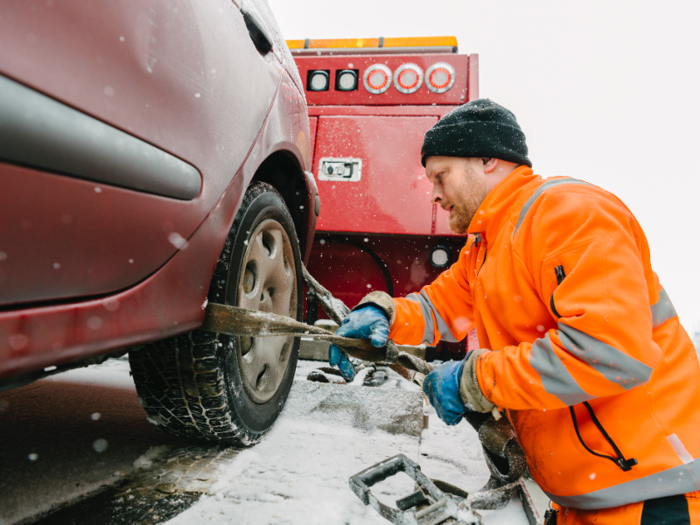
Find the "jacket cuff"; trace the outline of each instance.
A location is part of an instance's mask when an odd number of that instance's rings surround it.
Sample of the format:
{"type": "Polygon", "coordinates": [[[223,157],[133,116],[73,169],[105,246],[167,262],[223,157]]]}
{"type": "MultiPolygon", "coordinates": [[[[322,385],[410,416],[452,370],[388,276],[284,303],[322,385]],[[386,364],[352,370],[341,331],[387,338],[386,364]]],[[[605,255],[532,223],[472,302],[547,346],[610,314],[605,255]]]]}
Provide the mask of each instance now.
{"type": "Polygon", "coordinates": [[[393,300],[389,294],[379,291],[375,291],[366,295],[353,310],[356,310],[370,304],[378,307],[383,310],[389,320],[389,325],[391,326],[395,319],[396,313],[393,300]]]}
{"type": "Polygon", "coordinates": [[[479,385],[476,373],[476,366],[479,356],[490,351],[485,349],[477,349],[470,353],[463,367],[459,382],[459,388],[460,396],[467,407],[472,410],[483,413],[490,412],[495,405],[484,396],[479,385]]]}

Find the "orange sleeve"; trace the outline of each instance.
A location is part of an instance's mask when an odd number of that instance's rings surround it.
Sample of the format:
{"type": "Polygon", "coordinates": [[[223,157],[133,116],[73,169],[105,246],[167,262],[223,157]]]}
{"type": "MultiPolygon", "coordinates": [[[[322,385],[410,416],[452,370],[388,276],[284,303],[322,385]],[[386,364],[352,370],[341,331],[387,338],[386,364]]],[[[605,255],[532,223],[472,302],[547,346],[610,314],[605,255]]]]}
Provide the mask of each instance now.
{"type": "Polygon", "coordinates": [[[653,319],[650,298],[659,296],[659,289],[648,258],[648,247],[641,228],[627,208],[616,197],[593,186],[566,187],[562,186],[548,190],[533,204],[516,235],[524,235],[523,243],[516,243],[515,255],[520,257],[522,274],[508,277],[512,279],[529,279],[557,322],[557,328],[550,329],[542,338],[482,355],[477,364],[477,375],[483,394],[499,407],[522,410],[560,408],[596,398],[618,394],[647,382],[661,358],[661,350],[652,338],[653,319]]]}
{"type": "Polygon", "coordinates": [[[420,292],[410,294],[405,298],[395,298],[396,316],[388,336],[398,344],[418,345],[422,344],[435,345],[442,339],[452,342],[462,340],[473,326],[473,318],[470,288],[466,276],[467,260],[470,255],[469,240],[460,253],[459,259],[447,270],[438,276],[434,282],[422,288],[420,292]]]}

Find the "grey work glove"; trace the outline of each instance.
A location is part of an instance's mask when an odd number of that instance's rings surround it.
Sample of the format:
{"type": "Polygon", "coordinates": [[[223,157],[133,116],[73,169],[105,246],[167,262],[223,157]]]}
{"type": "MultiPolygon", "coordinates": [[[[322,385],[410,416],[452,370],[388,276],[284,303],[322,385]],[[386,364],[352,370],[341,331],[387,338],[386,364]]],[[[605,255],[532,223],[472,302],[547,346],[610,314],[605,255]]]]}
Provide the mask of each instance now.
{"type": "Polygon", "coordinates": [[[482,413],[491,412],[495,405],[484,396],[481,390],[477,379],[476,366],[479,356],[490,351],[485,349],[478,349],[470,352],[466,358],[464,364],[459,382],[459,393],[466,407],[472,410],[482,413]]]}

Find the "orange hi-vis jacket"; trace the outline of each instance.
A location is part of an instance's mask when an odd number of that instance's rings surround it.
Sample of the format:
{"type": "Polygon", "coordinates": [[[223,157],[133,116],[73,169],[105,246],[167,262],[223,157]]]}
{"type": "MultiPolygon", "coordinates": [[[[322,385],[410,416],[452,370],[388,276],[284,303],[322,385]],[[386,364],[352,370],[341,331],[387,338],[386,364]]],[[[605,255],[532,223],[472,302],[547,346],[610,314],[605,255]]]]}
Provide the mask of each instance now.
{"type": "Polygon", "coordinates": [[[469,236],[457,262],[419,293],[395,299],[396,315],[389,336],[399,344],[435,344],[440,340],[459,341],[476,325],[480,347],[492,350],[481,355],[476,366],[479,385],[486,398],[507,411],[527,458],[532,476],[554,502],[569,508],[600,509],[700,490],[700,369],[697,354],[656,274],[652,270],[646,238],[635,217],[616,196],[583,181],[562,177],[543,179],[522,165],[498,184],[484,200],[469,227],[469,236]]]}

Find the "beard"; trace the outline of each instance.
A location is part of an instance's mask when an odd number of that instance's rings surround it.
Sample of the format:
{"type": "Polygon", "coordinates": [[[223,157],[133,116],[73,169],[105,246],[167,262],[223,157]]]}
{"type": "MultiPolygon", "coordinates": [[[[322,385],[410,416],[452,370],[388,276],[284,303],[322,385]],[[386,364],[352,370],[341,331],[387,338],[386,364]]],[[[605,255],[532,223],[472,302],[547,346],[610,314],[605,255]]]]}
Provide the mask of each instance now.
{"type": "Polygon", "coordinates": [[[465,162],[466,173],[456,193],[455,202],[443,203],[443,208],[453,205],[448,222],[449,229],[458,234],[463,234],[467,233],[469,226],[479,207],[488,193],[484,181],[476,176],[469,162],[465,162]]]}

